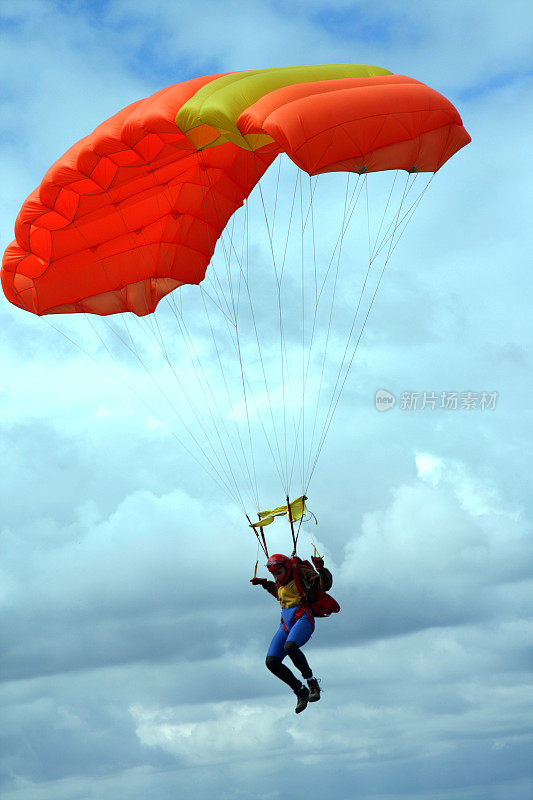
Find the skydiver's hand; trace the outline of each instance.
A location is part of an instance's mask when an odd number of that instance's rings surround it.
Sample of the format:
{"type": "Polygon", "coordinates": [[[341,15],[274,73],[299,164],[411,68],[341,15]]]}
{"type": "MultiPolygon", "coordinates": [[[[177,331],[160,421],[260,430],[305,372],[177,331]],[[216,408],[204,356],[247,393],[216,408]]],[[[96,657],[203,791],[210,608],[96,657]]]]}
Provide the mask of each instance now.
{"type": "Polygon", "coordinates": [[[315,568],[319,571],[323,569],[324,567],[324,561],[322,557],[316,556],[312,556],[311,559],[315,568]]]}
{"type": "Polygon", "coordinates": [[[267,583],[267,579],[256,578],[252,578],[249,582],[253,585],[260,585],[264,587],[267,583]]]}

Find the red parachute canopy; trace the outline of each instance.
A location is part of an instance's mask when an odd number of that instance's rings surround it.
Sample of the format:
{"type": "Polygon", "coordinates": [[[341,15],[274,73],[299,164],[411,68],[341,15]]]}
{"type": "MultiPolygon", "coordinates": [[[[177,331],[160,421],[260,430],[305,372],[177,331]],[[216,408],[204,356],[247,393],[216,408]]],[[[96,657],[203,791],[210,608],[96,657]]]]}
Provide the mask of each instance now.
{"type": "Polygon", "coordinates": [[[15,224],[15,240],[5,251],[1,273],[3,291],[10,302],[35,314],[87,312],[102,315],[131,311],[140,316],[153,312],[161,298],[180,285],[201,283],[224,226],[278,154],[284,153],[310,175],[335,171],[369,172],[394,169],[433,172],[470,140],[456,109],[445,97],[418,81],[367,65],[338,64],[261,70],[200,77],[167,88],[118,112],[70,149],[48,171],[39,187],[26,199],[15,224]]]}

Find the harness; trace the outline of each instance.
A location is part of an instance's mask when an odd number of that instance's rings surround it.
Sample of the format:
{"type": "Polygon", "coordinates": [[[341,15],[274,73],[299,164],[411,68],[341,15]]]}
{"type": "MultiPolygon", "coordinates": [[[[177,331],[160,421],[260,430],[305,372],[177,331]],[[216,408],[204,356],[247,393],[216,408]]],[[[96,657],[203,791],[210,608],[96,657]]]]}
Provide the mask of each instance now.
{"type": "MultiPolygon", "coordinates": [[[[306,594],[302,586],[299,570],[298,560],[295,556],[291,561],[293,577],[299,594],[300,594],[301,601],[295,613],[295,619],[300,619],[305,613],[310,621],[312,632],[314,632],[315,625],[314,617],[311,611],[311,607],[307,600],[306,594]]],[[[283,612],[281,615],[281,623],[286,633],[289,633],[289,630],[283,619],[283,612]]]]}

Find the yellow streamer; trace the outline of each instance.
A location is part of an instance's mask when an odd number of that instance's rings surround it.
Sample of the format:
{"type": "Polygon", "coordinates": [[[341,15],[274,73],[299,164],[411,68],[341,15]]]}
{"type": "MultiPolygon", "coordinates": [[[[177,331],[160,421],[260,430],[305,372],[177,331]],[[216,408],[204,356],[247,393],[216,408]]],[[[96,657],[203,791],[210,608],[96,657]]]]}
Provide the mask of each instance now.
{"type": "MultiPolygon", "coordinates": [[[[276,517],[288,514],[288,507],[286,503],[285,505],[276,508],[259,512],[259,520],[256,522],[251,524],[251,527],[257,528],[272,524],[272,523],[276,517]]],[[[306,495],[297,498],[290,503],[290,509],[293,522],[300,520],[303,516],[306,510],[305,502],[307,499],[306,495]]]]}

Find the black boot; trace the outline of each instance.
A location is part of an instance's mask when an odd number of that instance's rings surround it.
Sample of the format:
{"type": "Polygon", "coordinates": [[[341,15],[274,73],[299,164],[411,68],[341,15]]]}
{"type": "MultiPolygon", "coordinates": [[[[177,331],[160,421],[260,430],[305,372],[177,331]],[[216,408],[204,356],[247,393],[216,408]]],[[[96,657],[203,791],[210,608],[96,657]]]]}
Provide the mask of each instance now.
{"type": "Polygon", "coordinates": [[[295,692],[298,699],[298,701],[295,709],[295,713],[300,713],[306,709],[309,699],[309,689],[305,686],[302,685],[300,689],[295,692]]]}
{"type": "Polygon", "coordinates": [[[309,695],[309,702],[316,702],[320,700],[320,695],[321,691],[318,679],[314,678],[308,679],[309,695]]]}

